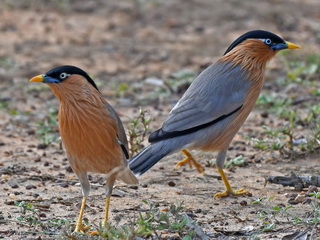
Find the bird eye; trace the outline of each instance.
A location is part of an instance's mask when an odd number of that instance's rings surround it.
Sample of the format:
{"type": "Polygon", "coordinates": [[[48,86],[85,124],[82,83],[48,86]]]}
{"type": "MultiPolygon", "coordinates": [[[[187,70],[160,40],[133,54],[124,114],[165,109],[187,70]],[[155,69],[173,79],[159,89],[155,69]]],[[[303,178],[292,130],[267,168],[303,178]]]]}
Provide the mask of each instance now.
{"type": "Polygon", "coordinates": [[[62,80],[68,77],[70,75],[66,73],[61,73],[59,77],[61,80],[62,80]]]}
{"type": "Polygon", "coordinates": [[[271,45],[272,41],[272,40],[268,38],[267,40],[266,38],[264,42],[266,43],[264,44],[271,45]]]}

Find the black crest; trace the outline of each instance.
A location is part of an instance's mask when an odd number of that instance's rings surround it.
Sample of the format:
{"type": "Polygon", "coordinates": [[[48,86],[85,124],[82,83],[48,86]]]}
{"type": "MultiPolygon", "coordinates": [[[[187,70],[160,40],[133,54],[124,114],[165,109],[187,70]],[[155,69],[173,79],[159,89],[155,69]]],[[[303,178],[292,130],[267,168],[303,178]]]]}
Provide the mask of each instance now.
{"type": "Polygon", "coordinates": [[[92,79],[86,72],[79,68],[74,66],[69,65],[65,65],[53,69],[47,72],[46,75],[51,77],[54,78],[59,79],[61,73],[64,73],[72,75],[73,74],[77,74],[82,76],[86,78],[88,82],[92,85],[98,90],[98,89],[95,83],[92,79]]]}
{"type": "Polygon", "coordinates": [[[265,39],[269,38],[270,39],[275,43],[283,43],[285,42],[283,39],[276,35],[270,32],[262,30],[252,30],[254,31],[250,31],[244,34],[234,41],[229,47],[224,54],[224,55],[231,51],[231,50],[239,44],[247,39],[265,39]]]}

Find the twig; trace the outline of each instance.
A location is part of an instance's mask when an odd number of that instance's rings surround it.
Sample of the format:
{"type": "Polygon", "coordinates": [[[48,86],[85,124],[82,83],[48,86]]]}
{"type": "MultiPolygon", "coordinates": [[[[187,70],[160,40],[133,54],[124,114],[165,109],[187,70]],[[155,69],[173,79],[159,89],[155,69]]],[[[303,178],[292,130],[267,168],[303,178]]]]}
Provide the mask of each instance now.
{"type": "Polygon", "coordinates": [[[291,176],[288,177],[284,176],[270,176],[265,179],[265,185],[268,183],[280,184],[284,186],[292,186],[297,190],[301,190],[304,188],[308,188],[309,186],[313,186],[320,187],[320,176],[298,176],[293,172],[291,172],[291,176]]]}
{"type": "Polygon", "coordinates": [[[204,240],[209,240],[209,238],[203,231],[200,226],[185,213],[182,214],[182,215],[186,220],[187,218],[187,226],[192,229],[193,229],[195,233],[199,239],[204,240]]]}

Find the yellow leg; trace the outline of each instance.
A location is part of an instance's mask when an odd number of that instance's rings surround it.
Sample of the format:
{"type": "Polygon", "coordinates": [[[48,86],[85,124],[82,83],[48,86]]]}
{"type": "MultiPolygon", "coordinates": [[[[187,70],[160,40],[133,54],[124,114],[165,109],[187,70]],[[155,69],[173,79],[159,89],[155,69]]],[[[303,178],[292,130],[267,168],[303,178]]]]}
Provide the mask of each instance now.
{"type": "Polygon", "coordinates": [[[74,231],[75,232],[82,232],[82,233],[86,231],[89,227],[90,226],[83,226],[82,222],[84,210],[86,205],[86,197],[83,197],[82,200],[82,202],[80,211],[76,227],[74,231]]]}
{"type": "Polygon", "coordinates": [[[108,215],[110,203],[110,196],[107,196],[106,199],[105,215],[103,222],[103,226],[107,226],[106,225],[108,221],[108,215]]]}
{"type": "MultiPolygon", "coordinates": [[[[105,227],[107,225],[108,219],[108,215],[110,203],[110,196],[107,196],[106,199],[105,214],[105,215],[104,219],[102,223],[102,227],[105,227]]],[[[99,235],[100,234],[99,231],[89,231],[88,233],[93,236],[99,235]]]]}
{"type": "Polygon", "coordinates": [[[214,195],[214,198],[223,197],[225,197],[231,195],[247,195],[252,194],[244,188],[242,188],[238,190],[233,190],[228,181],[227,178],[224,173],[223,169],[219,168],[218,169],[218,170],[226,187],[226,189],[225,191],[221,193],[219,192],[214,195]]]}
{"type": "Polygon", "coordinates": [[[191,169],[193,164],[194,165],[199,173],[204,173],[204,168],[201,164],[196,161],[187,149],[183,149],[181,152],[185,155],[186,155],[186,158],[183,160],[178,162],[175,167],[176,169],[181,166],[185,165],[187,162],[189,165],[191,169]]]}

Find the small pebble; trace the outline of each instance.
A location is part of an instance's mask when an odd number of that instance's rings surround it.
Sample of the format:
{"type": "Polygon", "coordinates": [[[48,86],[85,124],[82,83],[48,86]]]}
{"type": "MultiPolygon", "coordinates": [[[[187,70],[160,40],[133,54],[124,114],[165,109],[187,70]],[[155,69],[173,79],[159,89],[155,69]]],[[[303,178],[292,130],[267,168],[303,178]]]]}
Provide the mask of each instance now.
{"type": "Polygon", "coordinates": [[[35,133],[35,130],[33,129],[29,129],[27,132],[27,134],[32,135],[36,134],[35,133]]]}
{"type": "Polygon", "coordinates": [[[175,182],[171,181],[169,181],[168,184],[168,186],[172,187],[176,186],[175,182]]]}
{"type": "Polygon", "coordinates": [[[69,166],[65,167],[65,170],[70,173],[74,172],[73,171],[71,167],[72,166],[69,166]]]}
{"type": "Polygon", "coordinates": [[[47,145],[45,144],[38,144],[37,147],[37,149],[46,149],[47,147],[47,145]]]}
{"type": "Polygon", "coordinates": [[[27,185],[26,188],[26,189],[31,190],[29,189],[34,189],[38,188],[34,185],[30,184],[31,185],[27,185]]]}
{"type": "Polygon", "coordinates": [[[12,192],[10,195],[9,193],[9,198],[13,200],[16,200],[17,199],[16,194],[15,196],[12,192]]]}
{"type": "Polygon", "coordinates": [[[130,185],[129,188],[132,189],[137,190],[138,189],[138,185],[130,185]]]}
{"type": "Polygon", "coordinates": [[[38,157],[35,157],[34,162],[40,162],[41,161],[41,157],[40,156],[36,156],[38,157]]]}
{"type": "Polygon", "coordinates": [[[143,188],[147,188],[149,186],[147,184],[143,184],[142,186],[143,188]]]}
{"type": "Polygon", "coordinates": [[[59,185],[64,188],[68,188],[69,186],[70,185],[66,182],[64,182],[59,185]]]}
{"type": "Polygon", "coordinates": [[[16,189],[14,188],[19,188],[19,185],[17,183],[13,182],[9,182],[8,184],[11,188],[16,189]]]}
{"type": "Polygon", "coordinates": [[[269,114],[266,110],[265,112],[263,112],[259,115],[263,118],[268,118],[269,114]]]}
{"type": "Polygon", "coordinates": [[[49,162],[47,161],[45,161],[44,164],[44,166],[49,166],[49,162]]]}
{"type": "Polygon", "coordinates": [[[289,199],[288,202],[290,204],[295,205],[299,204],[299,202],[291,199],[289,199]]]}
{"type": "Polygon", "coordinates": [[[201,209],[197,209],[196,208],[195,213],[201,213],[203,211],[201,209]]]}
{"type": "Polygon", "coordinates": [[[247,206],[247,201],[244,200],[240,202],[240,205],[243,206],[247,206]]]}

